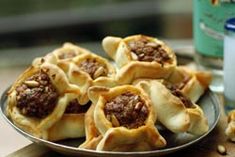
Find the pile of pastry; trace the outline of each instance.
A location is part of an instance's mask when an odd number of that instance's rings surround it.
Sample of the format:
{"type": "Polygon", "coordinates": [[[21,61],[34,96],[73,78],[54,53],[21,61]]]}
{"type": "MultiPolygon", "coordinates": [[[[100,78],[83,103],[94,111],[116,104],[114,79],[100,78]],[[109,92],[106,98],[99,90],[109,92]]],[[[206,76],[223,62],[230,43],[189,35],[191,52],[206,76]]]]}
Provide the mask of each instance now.
{"type": "Polygon", "coordinates": [[[8,92],[7,110],[7,114],[18,127],[34,136],[51,141],[56,141],[71,138],[80,138],[85,137],[85,141],[78,148],[109,151],[139,151],[154,150],[166,147],[168,143],[155,126],[159,125],[175,134],[186,132],[195,135],[202,135],[208,131],[208,121],[201,108],[196,102],[208,87],[211,80],[211,75],[206,72],[195,71],[182,66],[177,66],[177,60],[175,54],[170,47],[163,42],[155,38],[142,35],[135,35],[124,38],[114,37],[109,36],[103,39],[102,44],[104,50],[110,57],[114,61],[110,61],[95,54],[84,48],[68,43],[50,53],[45,56],[34,59],[31,66],[19,76],[8,92]]]}

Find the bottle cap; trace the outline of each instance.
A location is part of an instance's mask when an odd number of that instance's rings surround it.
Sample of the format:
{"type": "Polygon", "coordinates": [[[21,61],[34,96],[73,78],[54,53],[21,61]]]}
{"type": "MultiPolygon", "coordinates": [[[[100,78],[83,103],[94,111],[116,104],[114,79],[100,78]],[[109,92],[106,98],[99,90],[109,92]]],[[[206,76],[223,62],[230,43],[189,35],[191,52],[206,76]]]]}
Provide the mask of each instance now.
{"type": "Polygon", "coordinates": [[[235,18],[231,18],[227,20],[226,20],[224,28],[225,28],[225,30],[231,31],[235,32],[235,18]]]}

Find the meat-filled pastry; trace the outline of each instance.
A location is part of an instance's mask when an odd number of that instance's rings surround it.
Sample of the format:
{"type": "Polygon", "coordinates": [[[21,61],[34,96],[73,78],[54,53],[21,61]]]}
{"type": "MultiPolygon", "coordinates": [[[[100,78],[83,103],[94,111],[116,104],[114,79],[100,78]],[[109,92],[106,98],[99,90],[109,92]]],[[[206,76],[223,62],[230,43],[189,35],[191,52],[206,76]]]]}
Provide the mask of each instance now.
{"type": "Polygon", "coordinates": [[[102,136],[98,130],[95,125],[94,118],[94,113],[95,105],[91,105],[88,111],[86,112],[85,117],[85,128],[86,138],[85,142],[80,145],[79,148],[91,149],[96,150],[96,148],[98,144],[102,138],[102,136]]]}
{"type": "Polygon", "coordinates": [[[46,56],[42,57],[35,58],[32,63],[32,65],[37,66],[37,65],[41,65],[42,63],[47,62],[54,64],[58,64],[58,62],[70,62],[73,58],[82,54],[91,53],[90,51],[86,49],[75,45],[71,43],[64,43],[62,47],[54,50],[50,53],[49,52],[46,56]]]}
{"type": "Polygon", "coordinates": [[[115,75],[115,70],[113,66],[105,59],[94,54],[88,53],[90,54],[83,54],[78,56],[74,58],[69,62],[59,62],[57,65],[65,72],[70,83],[71,83],[78,86],[80,90],[80,94],[78,99],[80,104],[84,104],[88,103],[89,99],[87,93],[88,88],[95,85],[110,87],[112,87],[116,85],[114,77],[115,75]]]}
{"type": "Polygon", "coordinates": [[[88,88],[92,86],[93,82],[93,80],[84,72],[79,69],[77,65],[76,65],[72,62],[61,62],[57,64],[59,68],[61,68],[65,73],[70,83],[77,86],[79,88],[80,92],[77,99],[79,104],[84,105],[88,103],[89,101],[88,95],[87,94],[88,88]]]}
{"type": "Polygon", "coordinates": [[[92,84],[95,85],[101,86],[112,87],[116,85],[115,80],[115,68],[105,59],[97,55],[93,54],[83,54],[73,59],[74,64],[79,68],[79,70],[83,72],[88,78],[88,79],[92,80],[92,84]]]}
{"type": "Polygon", "coordinates": [[[158,120],[167,128],[171,131],[175,133],[184,132],[188,132],[196,135],[200,135],[208,131],[208,124],[207,119],[204,114],[201,108],[197,105],[191,102],[191,100],[186,97],[179,89],[175,88],[170,83],[164,82],[164,84],[157,80],[146,80],[142,81],[139,81],[135,86],[140,87],[146,91],[149,95],[153,103],[153,105],[158,116],[158,120]]]}
{"type": "Polygon", "coordinates": [[[228,117],[228,125],[225,131],[225,133],[230,140],[234,142],[235,142],[235,110],[233,110],[229,112],[228,117]]]}
{"type": "Polygon", "coordinates": [[[210,73],[209,72],[197,71],[192,70],[184,66],[177,66],[174,71],[167,80],[175,86],[175,88],[177,88],[186,96],[193,102],[195,103],[206,90],[208,87],[211,81],[212,77],[210,73]]]}
{"type": "Polygon", "coordinates": [[[40,66],[36,67],[32,66],[25,71],[18,79],[13,85],[8,93],[8,97],[7,114],[12,120],[16,125],[25,131],[37,137],[48,140],[58,140],[71,137],[78,136],[84,136],[84,123],[82,120],[76,121],[74,119],[80,119],[76,116],[64,116],[65,110],[70,110],[66,107],[73,102],[71,101],[76,101],[77,96],[80,92],[78,87],[69,83],[64,72],[54,64],[45,63],[40,66]]]}
{"type": "Polygon", "coordinates": [[[70,96],[68,101],[67,106],[63,115],[50,129],[49,127],[48,134],[48,140],[52,141],[56,141],[71,138],[76,138],[85,137],[85,126],[84,121],[85,115],[91,104],[90,100],[87,104],[80,105],[78,101],[77,96],[75,93],[73,96],[70,96]]]}
{"type": "Polygon", "coordinates": [[[157,116],[154,110],[151,102],[148,96],[139,88],[135,87],[131,85],[123,85],[125,86],[120,86],[109,89],[102,87],[91,87],[88,93],[89,97],[95,105],[94,114],[94,119],[95,125],[98,130],[103,137],[96,147],[96,150],[117,151],[141,151],[158,149],[164,147],[166,143],[165,139],[160,135],[157,129],[154,124],[156,120],[157,116]]]}
{"type": "Polygon", "coordinates": [[[134,80],[138,78],[167,78],[171,73],[174,69],[177,63],[175,54],[167,45],[158,39],[142,35],[134,35],[124,38],[124,39],[116,37],[109,36],[103,39],[102,45],[106,53],[115,61],[117,65],[119,70],[117,73],[116,78],[120,84],[125,84],[130,83],[134,80]]]}

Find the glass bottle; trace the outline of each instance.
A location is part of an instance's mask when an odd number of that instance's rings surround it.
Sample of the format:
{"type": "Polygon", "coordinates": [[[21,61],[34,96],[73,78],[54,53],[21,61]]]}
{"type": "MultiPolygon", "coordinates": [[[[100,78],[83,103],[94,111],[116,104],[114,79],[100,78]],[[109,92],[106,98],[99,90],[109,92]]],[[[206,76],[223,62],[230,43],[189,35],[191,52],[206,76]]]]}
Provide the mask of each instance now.
{"type": "Polygon", "coordinates": [[[210,89],[217,92],[223,92],[223,70],[222,72],[223,64],[223,50],[224,28],[224,24],[227,19],[235,16],[235,5],[234,0],[194,0],[193,24],[194,42],[196,54],[195,56],[195,60],[198,65],[199,69],[204,70],[208,70],[212,71],[213,79],[211,84],[210,89]]]}
{"type": "Polygon", "coordinates": [[[224,68],[223,66],[224,74],[224,91],[225,105],[225,109],[226,113],[227,113],[233,109],[235,109],[235,84],[234,80],[235,76],[235,68],[234,64],[235,58],[235,16],[234,18],[228,19],[225,24],[224,28],[225,28],[224,47],[224,68]]]}

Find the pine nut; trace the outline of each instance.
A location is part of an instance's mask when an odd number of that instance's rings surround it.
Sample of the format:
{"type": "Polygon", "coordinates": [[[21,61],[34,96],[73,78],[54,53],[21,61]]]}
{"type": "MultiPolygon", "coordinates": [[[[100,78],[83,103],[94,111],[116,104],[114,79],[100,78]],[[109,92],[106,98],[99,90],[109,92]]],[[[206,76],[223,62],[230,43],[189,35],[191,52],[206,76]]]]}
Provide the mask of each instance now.
{"type": "Polygon", "coordinates": [[[29,87],[35,87],[39,86],[39,83],[37,81],[31,80],[33,81],[30,80],[28,81],[24,81],[24,85],[25,84],[29,87]]]}
{"type": "Polygon", "coordinates": [[[96,79],[97,78],[103,74],[105,69],[103,68],[105,67],[100,66],[102,67],[100,67],[95,71],[94,75],[94,79],[96,79]]]}
{"type": "Polygon", "coordinates": [[[217,147],[217,151],[222,155],[226,155],[227,153],[227,152],[226,148],[222,145],[218,145],[217,147]]]}
{"type": "Polygon", "coordinates": [[[119,122],[114,114],[112,114],[111,119],[112,123],[114,127],[119,127],[120,125],[120,123],[119,122]]]}

